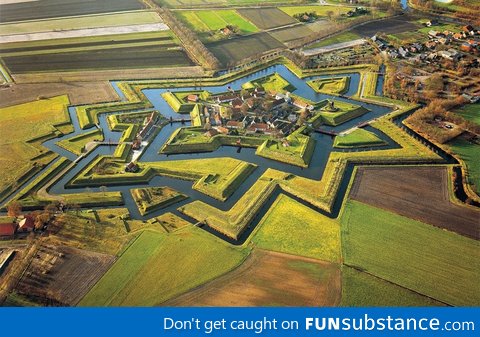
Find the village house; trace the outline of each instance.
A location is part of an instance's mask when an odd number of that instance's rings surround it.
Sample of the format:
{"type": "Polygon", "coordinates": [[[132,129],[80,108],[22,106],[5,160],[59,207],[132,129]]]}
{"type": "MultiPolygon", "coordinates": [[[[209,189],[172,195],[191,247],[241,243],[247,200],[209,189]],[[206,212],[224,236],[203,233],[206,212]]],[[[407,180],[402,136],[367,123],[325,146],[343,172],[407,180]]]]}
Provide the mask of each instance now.
{"type": "Polygon", "coordinates": [[[134,173],[138,172],[139,168],[137,164],[135,162],[131,161],[125,167],[125,172],[130,173],[134,173]]]}
{"type": "Polygon", "coordinates": [[[18,227],[18,232],[32,232],[35,227],[35,221],[33,217],[34,216],[27,215],[19,222],[18,227]]]}
{"type": "Polygon", "coordinates": [[[219,133],[215,128],[214,130],[213,128],[209,130],[204,133],[204,134],[207,138],[211,138],[219,134],[219,133]]]}
{"type": "Polygon", "coordinates": [[[222,126],[218,126],[213,128],[215,130],[219,133],[226,135],[228,135],[229,131],[228,128],[222,126]]]}
{"type": "Polygon", "coordinates": [[[192,102],[198,102],[199,100],[199,96],[195,94],[189,94],[187,97],[187,101],[192,102]]]}

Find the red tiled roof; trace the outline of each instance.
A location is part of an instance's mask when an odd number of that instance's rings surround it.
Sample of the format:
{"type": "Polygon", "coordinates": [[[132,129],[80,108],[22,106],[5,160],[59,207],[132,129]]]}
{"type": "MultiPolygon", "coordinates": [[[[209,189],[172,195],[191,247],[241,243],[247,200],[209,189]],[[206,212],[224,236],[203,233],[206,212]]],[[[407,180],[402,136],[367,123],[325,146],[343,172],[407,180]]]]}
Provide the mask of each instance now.
{"type": "Polygon", "coordinates": [[[31,216],[25,216],[25,218],[19,222],[19,228],[23,230],[34,229],[35,225],[34,222],[34,218],[31,216]]]}
{"type": "Polygon", "coordinates": [[[0,223],[0,236],[10,236],[14,234],[16,229],[16,224],[12,223],[0,223]]]}

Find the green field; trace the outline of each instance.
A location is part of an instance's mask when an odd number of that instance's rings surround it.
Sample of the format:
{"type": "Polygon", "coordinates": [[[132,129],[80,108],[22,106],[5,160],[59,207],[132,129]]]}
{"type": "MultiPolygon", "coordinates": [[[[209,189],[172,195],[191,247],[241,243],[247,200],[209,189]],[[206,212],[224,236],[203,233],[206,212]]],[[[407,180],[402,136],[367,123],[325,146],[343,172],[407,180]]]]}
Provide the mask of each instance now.
{"type": "Polygon", "coordinates": [[[468,104],[458,109],[454,110],[455,113],[466,119],[479,125],[480,125],[480,104],[476,103],[478,104],[468,104]]]}
{"type": "Polygon", "coordinates": [[[241,263],[249,251],[231,246],[199,228],[187,227],[170,234],[162,234],[157,232],[147,231],[143,232],[120,257],[112,267],[81,301],[79,306],[156,306],[173,297],[211,280],[229,271],[241,263]]]}
{"type": "Polygon", "coordinates": [[[477,305],[480,300],[480,246],[479,242],[402,216],[354,201],[349,201],[346,205],[341,219],[342,229],[342,246],[345,264],[353,266],[386,280],[451,305],[462,306],[477,305]]]}
{"type": "Polygon", "coordinates": [[[355,129],[355,130],[343,136],[340,135],[335,137],[334,144],[333,146],[339,148],[348,148],[377,146],[386,145],[387,143],[375,135],[375,134],[364,129],[355,129]]]}
{"type": "MultiPolygon", "coordinates": [[[[157,3],[172,8],[202,8],[207,6],[214,7],[244,6],[249,5],[260,5],[258,0],[191,0],[187,1],[177,0],[153,0],[157,3]]],[[[260,4],[273,5],[277,3],[285,4],[286,3],[301,3],[305,0],[261,0],[260,4]]]]}
{"type": "Polygon", "coordinates": [[[0,24],[0,35],[19,34],[24,34],[36,32],[51,31],[58,31],[74,29],[79,29],[101,27],[111,27],[127,25],[149,24],[163,22],[155,12],[132,12],[130,13],[119,13],[103,14],[64,18],[35,21],[8,23],[0,24]]]}
{"type": "Polygon", "coordinates": [[[376,277],[348,267],[343,267],[342,272],[342,298],[341,305],[348,307],[394,306],[445,306],[440,302],[436,301],[376,277]]]}
{"type": "Polygon", "coordinates": [[[259,229],[256,233],[252,240],[259,248],[320,259],[328,261],[337,262],[340,260],[340,227],[337,222],[324,216],[295,200],[285,195],[280,194],[272,206],[262,219],[258,225],[259,229]]]}
{"type": "Polygon", "coordinates": [[[234,10],[214,10],[210,11],[206,10],[199,10],[197,11],[178,11],[174,13],[190,28],[199,34],[199,37],[206,42],[210,41],[214,41],[227,38],[228,36],[223,35],[219,30],[226,27],[228,24],[238,28],[238,33],[243,35],[258,32],[258,28],[250,22],[245,19],[234,10]]]}
{"type": "Polygon", "coordinates": [[[259,78],[243,84],[241,88],[248,88],[246,89],[257,87],[263,87],[267,91],[273,92],[278,93],[276,92],[294,91],[296,88],[292,85],[279,74],[275,72],[274,74],[259,78]]]}
{"type": "Polygon", "coordinates": [[[468,183],[471,184],[476,193],[480,195],[480,167],[479,163],[480,153],[480,145],[473,143],[458,137],[447,144],[452,151],[464,161],[468,174],[466,178],[468,183]]]}
{"type": "Polygon", "coordinates": [[[67,109],[69,101],[67,96],[59,96],[47,99],[42,99],[35,101],[3,108],[0,109],[0,132],[2,136],[0,142],[0,170],[1,174],[0,189],[0,195],[10,186],[21,182],[25,176],[29,176],[54,159],[56,155],[41,146],[41,142],[73,131],[67,109]]]}

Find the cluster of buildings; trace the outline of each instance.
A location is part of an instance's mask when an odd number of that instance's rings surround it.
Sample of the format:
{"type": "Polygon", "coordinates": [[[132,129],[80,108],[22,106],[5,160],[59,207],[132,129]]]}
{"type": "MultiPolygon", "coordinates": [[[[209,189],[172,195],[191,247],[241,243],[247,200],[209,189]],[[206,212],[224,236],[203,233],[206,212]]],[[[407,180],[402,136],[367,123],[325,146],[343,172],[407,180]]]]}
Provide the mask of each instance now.
{"type": "MultiPolygon", "coordinates": [[[[283,137],[287,136],[297,128],[299,123],[299,118],[303,111],[306,116],[313,112],[314,106],[298,97],[292,97],[289,93],[273,92],[267,92],[263,87],[257,87],[253,89],[238,91],[229,90],[228,92],[211,96],[207,102],[203,102],[203,109],[202,118],[205,122],[204,124],[207,131],[205,134],[208,137],[212,137],[218,134],[248,135],[263,134],[275,137],[283,137]]],[[[190,100],[188,96],[186,100],[190,100]]]]}
{"type": "Polygon", "coordinates": [[[35,220],[33,216],[29,215],[19,216],[16,221],[0,223],[0,239],[9,239],[13,237],[17,233],[28,233],[33,231],[35,227],[35,220]]]}
{"type": "Polygon", "coordinates": [[[403,45],[397,48],[377,36],[372,37],[372,40],[383,53],[392,59],[401,58],[409,59],[419,62],[432,63],[442,59],[450,60],[456,62],[464,58],[468,55],[472,55],[466,67],[479,67],[479,61],[477,57],[480,53],[480,31],[469,25],[463,26],[460,32],[453,32],[448,30],[441,32],[434,29],[436,21],[428,21],[427,26],[432,27],[428,34],[428,41],[424,42],[416,42],[403,45]]]}

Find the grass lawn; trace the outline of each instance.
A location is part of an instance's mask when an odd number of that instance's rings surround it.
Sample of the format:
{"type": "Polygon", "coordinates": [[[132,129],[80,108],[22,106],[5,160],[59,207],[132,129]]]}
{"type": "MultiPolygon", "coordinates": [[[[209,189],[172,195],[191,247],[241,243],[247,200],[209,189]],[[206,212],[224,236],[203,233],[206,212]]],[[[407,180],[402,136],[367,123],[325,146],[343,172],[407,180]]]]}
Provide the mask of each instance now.
{"type": "Polygon", "coordinates": [[[69,101],[67,96],[59,96],[51,98],[38,100],[31,102],[3,108],[0,109],[0,132],[1,136],[0,145],[0,194],[10,185],[18,183],[22,177],[48,163],[56,156],[39,144],[44,140],[68,133],[72,131],[70,120],[67,109],[69,101]]]}
{"type": "Polygon", "coordinates": [[[374,146],[386,145],[386,142],[379,138],[375,134],[364,129],[355,129],[355,130],[343,136],[336,136],[334,142],[333,146],[339,148],[365,147],[374,146]]]}
{"type": "Polygon", "coordinates": [[[447,144],[451,149],[455,153],[465,162],[467,172],[468,172],[467,180],[469,184],[473,185],[475,191],[480,195],[480,165],[478,164],[478,160],[480,157],[480,145],[472,143],[464,139],[458,137],[447,144]]]}
{"type": "Polygon", "coordinates": [[[319,213],[291,198],[281,193],[272,206],[259,223],[259,228],[252,240],[260,248],[292,254],[315,258],[328,261],[337,262],[340,260],[340,227],[337,222],[319,213]]]}
{"type": "Polygon", "coordinates": [[[165,234],[149,231],[145,231],[133,242],[112,267],[81,301],[79,306],[152,306],[159,305],[170,298],[202,284],[229,271],[242,262],[248,253],[247,250],[234,247],[198,228],[190,226],[170,234],[165,234]]]}
{"type": "Polygon", "coordinates": [[[459,306],[471,306],[480,303],[480,242],[401,216],[355,201],[349,201],[346,205],[341,219],[342,229],[342,245],[345,264],[354,266],[381,278],[448,304],[459,306]]]}
{"type": "Polygon", "coordinates": [[[294,91],[296,88],[292,85],[279,74],[275,72],[274,74],[259,78],[243,84],[242,87],[245,88],[263,87],[267,91],[273,92],[277,92],[294,91]]]}
{"type": "Polygon", "coordinates": [[[342,272],[342,298],[341,305],[348,307],[392,306],[444,306],[441,303],[391,283],[354,269],[349,267],[343,267],[342,272]]]}
{"type": "Polygon", "coordinates": [[[343,94],[348,91],[350,80],[350,76],[345,76],[341,77],[324,78],[313,80],[307,81],[307,84],[311,87],[317,92],[326,94],[335,95],[343,94]]]}
{"type": "Polygon", "coordinates": [[[454,110],[455,114],[456,113],[467,120],[468,120],[477,124],[480,125],[480,104],[476,103],[478,104],[468,104],[458,109],[454,110]]]}
{"type": "Polygon", "coordinates": [[[355,40],[361,38],[359,37],[361,36],[354,32],[350,31],[346,31],[341,33],[320,41],[318,42],[307,46],[305,49],[310,49],[323,47],[331,45],[350,41],[355,40]]]}
{"type": "Polygon", "coordinates": [[[336,126],[346,122],[352,119],[360,116],[368,112],[369,110],[361,106],[344,102],[334,100],[334,105],[335,111],[329,111],[327,106],[322,108],[318,114],[321,118],[324,123],[328,125],[336,126]]]}
{"type": "Polygon", "coordinates": [[[61,141],[57,143],[57,145],[79,156],[83,151],[86,144],[93,141],[97,140],[102,142],[104,138],[102,130],[97,129],[92,131],[81,134],[61,141]]]}

